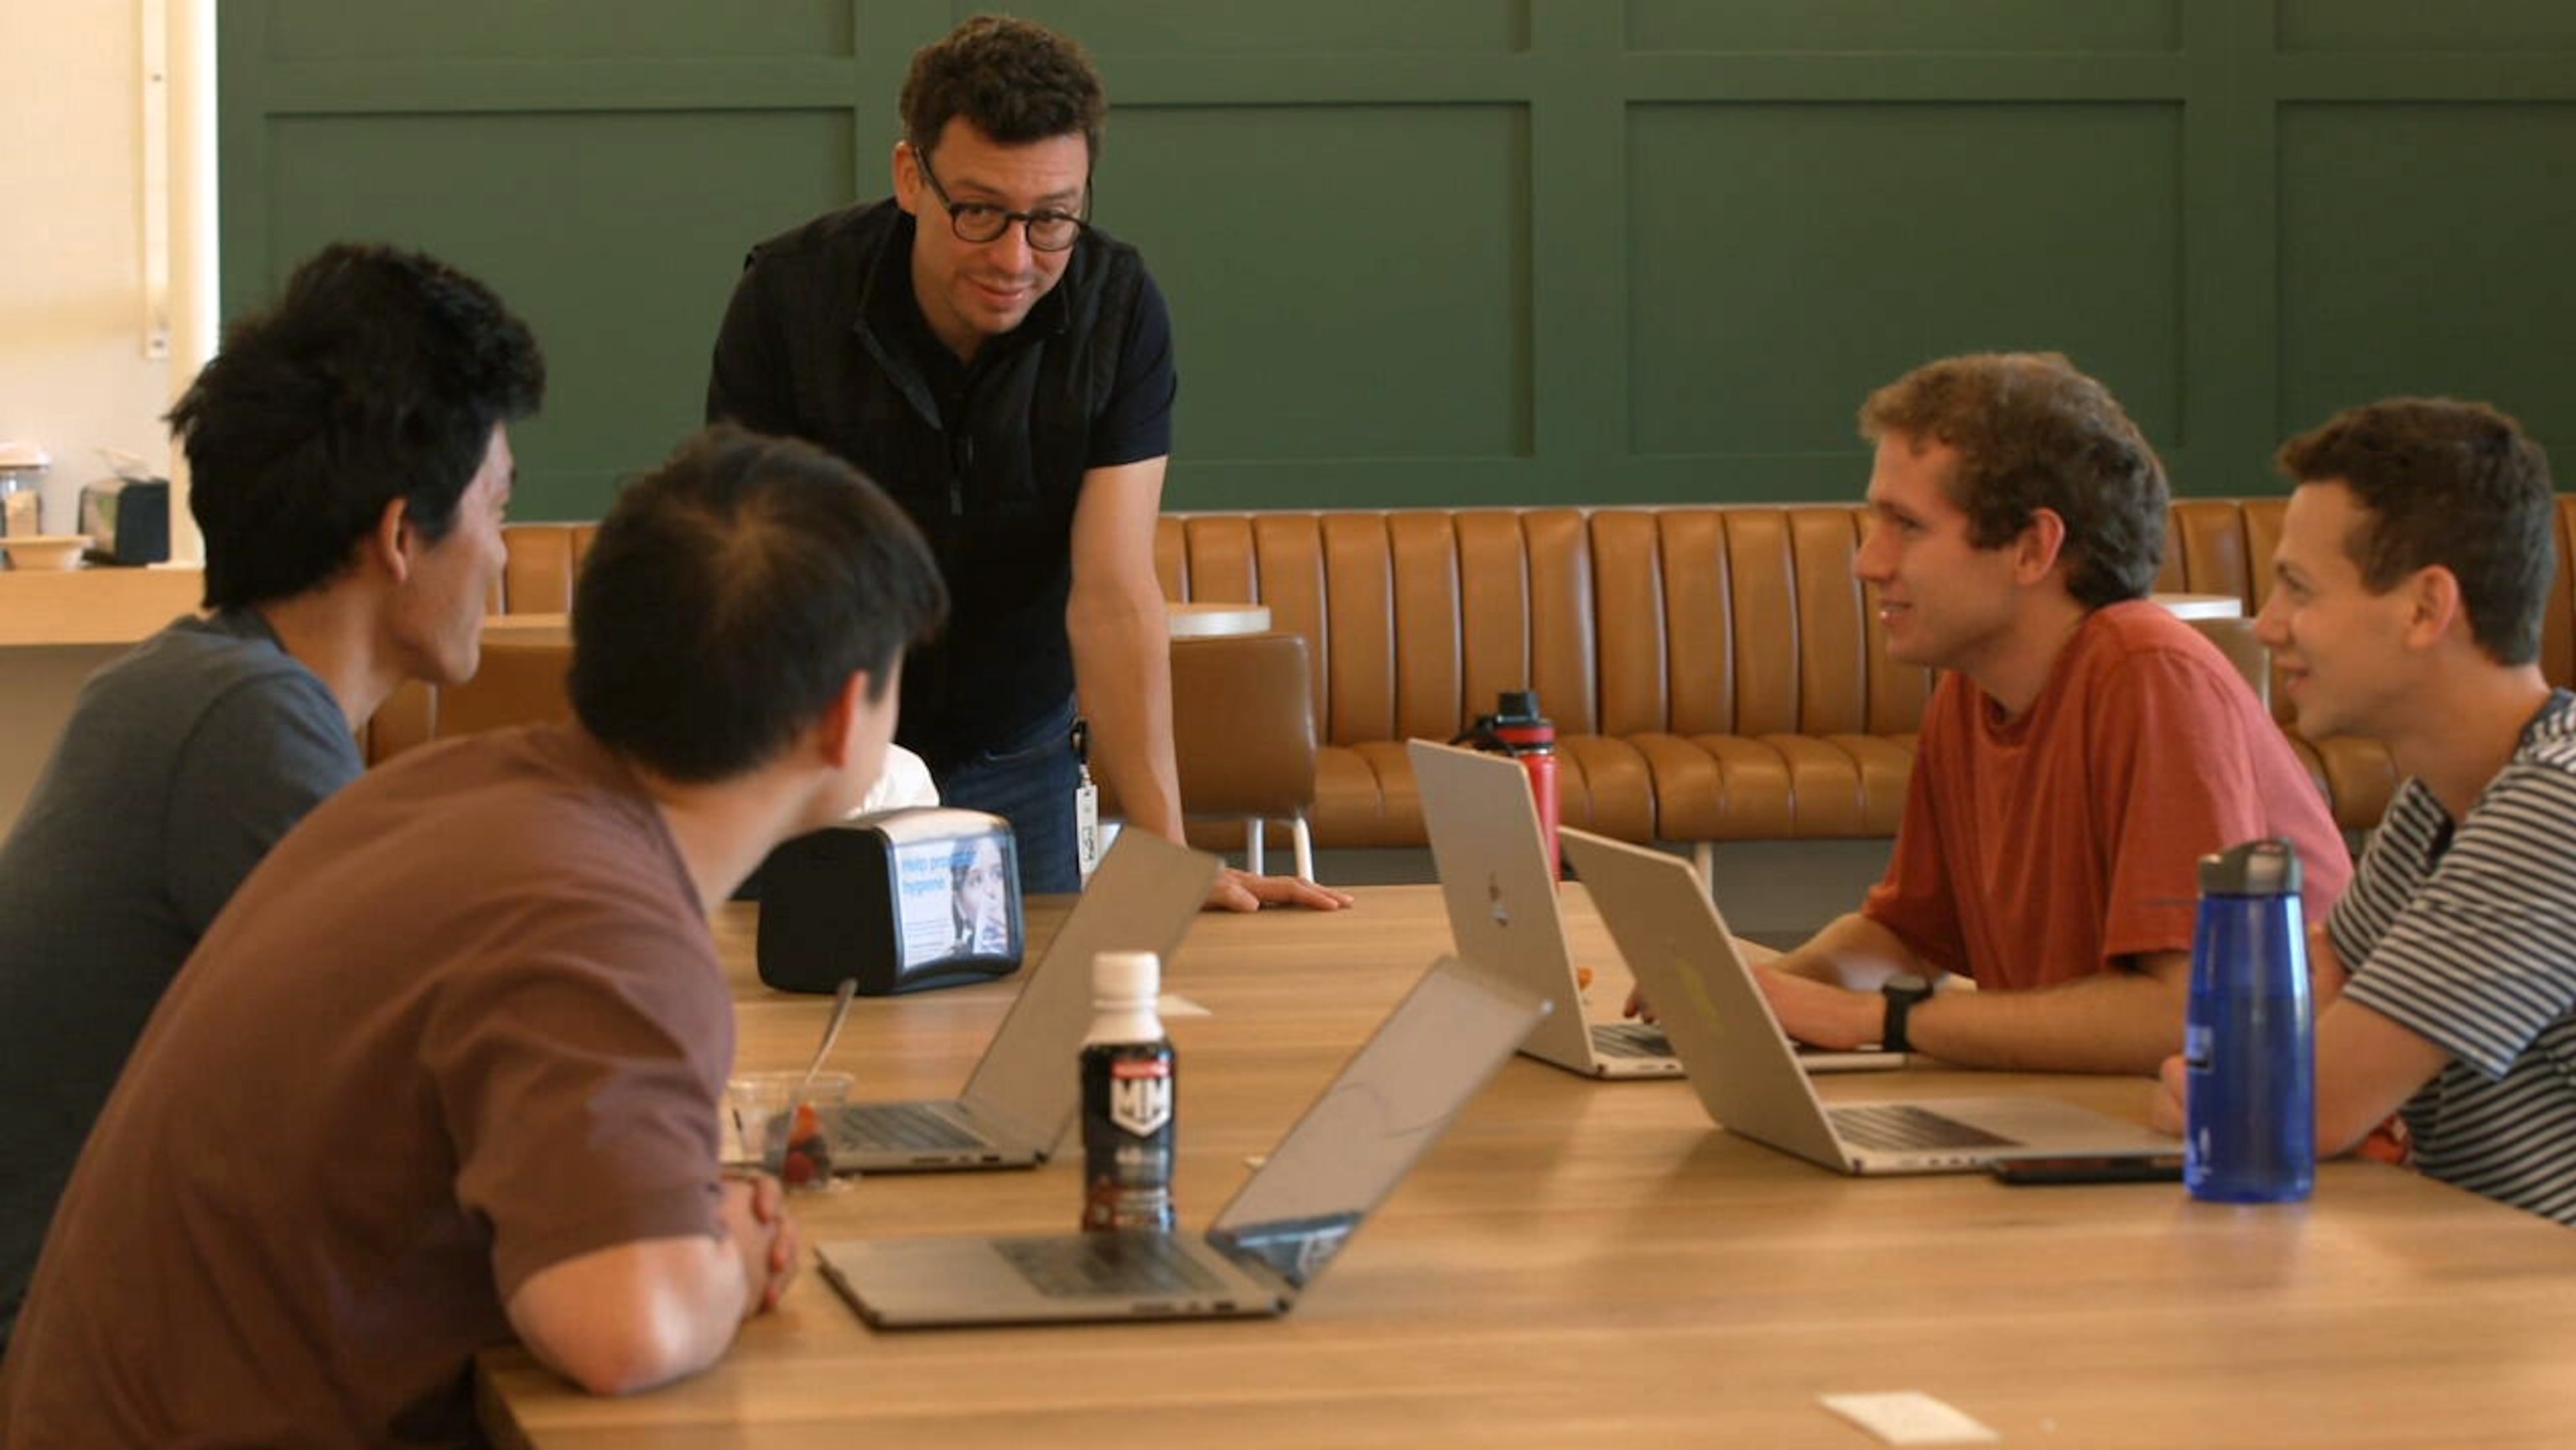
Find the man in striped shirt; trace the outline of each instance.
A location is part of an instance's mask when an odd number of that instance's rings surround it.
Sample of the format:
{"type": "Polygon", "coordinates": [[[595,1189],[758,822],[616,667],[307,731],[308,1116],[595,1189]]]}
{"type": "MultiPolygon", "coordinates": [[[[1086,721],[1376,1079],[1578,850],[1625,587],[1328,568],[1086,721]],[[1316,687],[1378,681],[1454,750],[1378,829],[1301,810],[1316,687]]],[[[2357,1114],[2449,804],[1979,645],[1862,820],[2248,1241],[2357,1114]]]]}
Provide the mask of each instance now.
{"type": "MultiPolygon", "coordinates": [[[[2542,450],[2492,407],[2444,400],[2397,399],[2350,410],[2284,445],[2278,464],[2297,483],[2274,559],[2275,585],[2257,623],[2307,738],[2357,734],[2383,740],[2404,777],[2350,889],[2314,936],[2318,1151],[2351,1150],[2394,1111],[2401,1112],[2421,1171],[2562,1222],[2576,1224],[2576,855],[2576,693],[2551,689],[2539,667],[2542,604],[2554,571],[2553,491],[2542,450]]],[[[2185,1078],[2179,1058],[2166,1062],[2156,1120],[2179,1131],[2185,1078]]]]}

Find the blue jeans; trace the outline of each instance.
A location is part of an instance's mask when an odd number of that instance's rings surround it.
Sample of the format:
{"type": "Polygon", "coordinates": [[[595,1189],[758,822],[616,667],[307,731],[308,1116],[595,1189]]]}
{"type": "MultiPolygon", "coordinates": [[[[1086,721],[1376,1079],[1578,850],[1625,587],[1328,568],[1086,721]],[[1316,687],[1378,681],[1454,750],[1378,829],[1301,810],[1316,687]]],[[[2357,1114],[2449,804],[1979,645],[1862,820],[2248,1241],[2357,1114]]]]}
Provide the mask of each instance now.
{"type": "Polygon", "coordinates": [[[1024,894],[1075,893],[1081,889],[1073,798],[1081,773],[1069,738],[1076,708],[1070,698],[1022,736],[1001,748],[975,757],[937,780],[942,804],[991,813],[1009,821],[1013,827],[1021,888],[1024,894]]]}

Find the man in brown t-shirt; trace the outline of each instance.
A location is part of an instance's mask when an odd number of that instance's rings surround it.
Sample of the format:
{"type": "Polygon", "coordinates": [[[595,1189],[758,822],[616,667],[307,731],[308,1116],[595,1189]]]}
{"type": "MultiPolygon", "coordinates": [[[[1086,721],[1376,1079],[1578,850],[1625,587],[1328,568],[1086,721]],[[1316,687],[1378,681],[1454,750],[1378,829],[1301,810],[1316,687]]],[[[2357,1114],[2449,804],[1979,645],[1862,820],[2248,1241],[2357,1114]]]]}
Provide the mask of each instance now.
{"type": "Polygon", "coordinates": [[[846,815],[874,777],[892,733],[901,653],[946,611],[935,565],[901,513],[846,466],[809,447],[719,429],[622,494],[588,554],[574,609],[573,726],[474,736],[410,754],[345,789],[287,837],[222,913],[151,1021],[74,1174],[37,1269],[0,1386],[0,1440],[13,1445],[457,1443],[471,1440],[470,1356],[514,1336],[569,1379],[603,1394],[642,1388],[707,1367],[793,1275],[795,1239],[772,1182],[719,1175],[717,1107],[734,1048],[731,1007],[705,917],[779,840],[846,815]]]}
{"type": "Polygon", "coordinates": [[[2146,597],[2162,561],[2169,492],[2155,453],[2107,390],[2056,354],[1985,354],[1934,361],[1876,392],[1861,411],[1863,434],[1877,445],[1868,498],[1873,519],[1853,570],[1871,590],[1892,659],[1945,671],[1927,707],[1890,868],[1861,906],[1758,974],[1784,1029],[1797,1039],[1840,1050],[1876,1043],[1968,1066],[2148,1074],[2181,1044],[2199,856],[2252,837],[2286,837],[2301,853],[2310,914],[2320,920],[2350,879],[2350,862],[2322,797],[2240,673],[2206,640],[2146,597]],[[1985,990],[1933,994],[1934,981],[1956,973],[1985,990]]]}

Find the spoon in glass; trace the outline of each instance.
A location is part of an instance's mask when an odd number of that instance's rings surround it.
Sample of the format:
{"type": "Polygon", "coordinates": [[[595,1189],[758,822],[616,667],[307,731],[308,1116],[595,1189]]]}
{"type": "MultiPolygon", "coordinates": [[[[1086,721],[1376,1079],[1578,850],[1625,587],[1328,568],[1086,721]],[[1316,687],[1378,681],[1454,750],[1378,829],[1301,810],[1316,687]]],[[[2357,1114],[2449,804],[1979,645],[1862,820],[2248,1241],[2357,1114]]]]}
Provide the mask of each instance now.
{"type": "Polygon", "coordinates": [[[829,1137],[808,1100],[811,1087],[838,1038],[854,1000],[857,984],[854,977],[841,981],[821,1040],[790,1096],[789,1134],[781,1164],[781,1178],[791,1186],[829,1187],[833,1182],[829,1137]]]}
{"type": "Polygon", "coordinates": [[[839,1036],[854,1000],[857,983],[855,977],[844,979],[837,988],[833,1006],[822,1037],[810,1061],[796,1085],[790,1101],[800,1104],[804,1102],[811,1087],[839,1036]]]}

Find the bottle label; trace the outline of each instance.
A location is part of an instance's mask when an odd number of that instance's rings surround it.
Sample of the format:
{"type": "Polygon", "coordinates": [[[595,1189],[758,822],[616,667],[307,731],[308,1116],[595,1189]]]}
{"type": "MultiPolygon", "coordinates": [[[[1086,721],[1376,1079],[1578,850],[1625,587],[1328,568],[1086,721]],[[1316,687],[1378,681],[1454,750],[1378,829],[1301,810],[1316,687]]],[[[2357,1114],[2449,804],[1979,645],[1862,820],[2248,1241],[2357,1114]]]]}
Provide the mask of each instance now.
{"type": "Polygon", "coordinates": [[[1081,1226],[1087,1230],[1170,1230],[1177,1221],[1170,1187],[1175,1143],[1176,1064],[1168,1040],[1145,1043],[1095,1044],[1084,1049],[1081,1060],[1086,1184],[1081,1226]]]}
{"type": "Polygon", "coordinates": [[[1138,1138],[1154,1135],[1170,1121],[1172,1105],[1172,1085],[1169,1060],[1157,1059],[1121,1059],[1110,1064],[1110,1113],[1113,1123],[1138,1138]]]}

